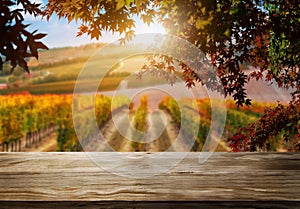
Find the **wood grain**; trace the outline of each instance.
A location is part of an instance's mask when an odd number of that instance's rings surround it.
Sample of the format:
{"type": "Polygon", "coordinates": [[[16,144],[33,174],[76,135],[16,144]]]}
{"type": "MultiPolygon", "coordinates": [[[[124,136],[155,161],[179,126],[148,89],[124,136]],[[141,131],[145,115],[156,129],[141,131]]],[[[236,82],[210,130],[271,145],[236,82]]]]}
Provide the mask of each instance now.
{"type": "MultiPolygon", "coordinates": [[[[128,178],[113,174],[104,170],[93,162],[86,153],[0,153],[0,201],[14,201],[125,201],[166,201],[251,201],[255,200],[264,201],[300,201],[300,154],[290,153],[214,153],[208,161],[203,164],[198,163],[199,153],[190,153],[177,165],[164,173],[144,178],[128,178]]],[[[104,160],[111,165],[124,166],[125,170],[132,161],[139,170],[131,170],[132,176],[136,172],[141,172],[150,163],[157,163],[168,166],[179,153],[165,153],[158,163],[156,159],[145,162],[143,157],[155,155],[152,153],[121,153],[124,156],[128,157],[128,161],[120,162],[120,153],[96,153],[92,154],[104,160]],[[134,161],[129,159],[139,159],[134,161]]]]}

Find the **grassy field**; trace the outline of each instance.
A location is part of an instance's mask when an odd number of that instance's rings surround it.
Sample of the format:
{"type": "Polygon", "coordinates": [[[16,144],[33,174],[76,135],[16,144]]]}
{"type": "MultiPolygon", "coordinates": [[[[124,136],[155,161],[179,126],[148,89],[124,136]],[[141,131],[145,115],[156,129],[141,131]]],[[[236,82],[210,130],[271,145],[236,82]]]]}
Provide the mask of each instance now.
{"type": "MultiPolygon", "coordinates": [[[[76,80],[69,80],[65,81],[57,81],[49,82],[38,84],[32,84],[27,86],[12,88],[5,90],[0,90],[3,92],[8,93],[25,92],[29,92],[32,94],[43,94],[47,93],[56,94],[64,94],[73,93],[75,84],[76,84],[76,80]]],[[[106,78],[101,82],[99,86],[98,91],[105,91],[114,90],[119,84],[123,79],[123,77],[110,77],[106,78]]],[[[90,89],[90,85],[91,83],[95,83],[95,84],[99,82],[99,80],[95,79],[89,79],[89,80],[78,82],[78,83],[81,87],[82,92],[88,91],[90,89]]]]}
{"type": "Polygon", "coordinates": [[[122,80],[127,79],[129,84],[128,87],[136,87],[141,85],[157,83],[164,83],[156,78],[149,77],[141,82],[136,79],[134,75],[127,77],[141,68],[145,60],[143,56],[137,56],[115,62],[116,58],[121,57],[127,57],[134,49],[123,48],[117,45],[105,51],[99,51],[104,44],[91,44],[79,47],[54,48],[47,51],[41,51],[39,60],[30,59],[28,63],[32,75],[25,74],[20,68],[17,68],[13,74],[9,76],[9,66],[5,67],[4,72],[0,74],[0,83],[7,83],[9,88],[5,90],[0,90],[1,94],[21,92],[29,92],[33,94],[54,93],[72,93],[78,76],[83,69],[89,72],[88,76],[80,80],[80,84],[82,84],[83,90],[88,88],[89,83],[96,82],[103,78],[101,85],[99,86],[99,90],[102,91],[112,90],[116,89],[122,80]],[[141,84],[135,84],[135,82],[139,83],[141,84]]]}

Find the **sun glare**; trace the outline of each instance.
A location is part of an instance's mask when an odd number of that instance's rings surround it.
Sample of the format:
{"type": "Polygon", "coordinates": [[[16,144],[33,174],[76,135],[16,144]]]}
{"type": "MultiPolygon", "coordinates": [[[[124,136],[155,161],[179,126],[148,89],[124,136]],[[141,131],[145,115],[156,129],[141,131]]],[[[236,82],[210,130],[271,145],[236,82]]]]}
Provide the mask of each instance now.
{"type": "Polygon", "coordinates": [[[142,20],[137,20],[136,23],[136,34],[147,33],[160,33],[165,34],[166,32],[165,28],[160,24],[156,22],[153,23],[149,26],[141,21],[142,20]]]}

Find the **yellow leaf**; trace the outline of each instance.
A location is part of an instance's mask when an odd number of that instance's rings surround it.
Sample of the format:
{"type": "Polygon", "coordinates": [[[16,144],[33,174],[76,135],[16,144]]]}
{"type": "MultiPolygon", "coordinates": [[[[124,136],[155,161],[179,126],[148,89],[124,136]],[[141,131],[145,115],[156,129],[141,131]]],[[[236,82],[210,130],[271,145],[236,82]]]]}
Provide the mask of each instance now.
{"type": "Polygon", "coordinates": [[[135,3],[137,8],[137,12],[139,12],[140,7],[141,3],[141,0],[136,0],[135,3]]]}
{"type": "Polygon", "coordinates": [[[201,29],[202,29],[210,22],[206,20],[197,19],[199,20],[197,20],[195,25],[198,30],[201,29]]]}
{"type": "Polygon", "coordinates": [[[231,36],[231,32],[230,29],[227,29],[224,34],[226,37],[230,37],[231,36]]]}

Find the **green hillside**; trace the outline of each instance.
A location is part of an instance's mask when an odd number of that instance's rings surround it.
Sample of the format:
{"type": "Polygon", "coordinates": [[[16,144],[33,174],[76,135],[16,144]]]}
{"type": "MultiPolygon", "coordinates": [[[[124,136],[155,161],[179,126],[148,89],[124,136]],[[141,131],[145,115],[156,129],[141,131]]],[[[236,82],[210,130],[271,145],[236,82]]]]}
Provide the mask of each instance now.
{"type": "MultiPolygon", "coordinates": [[[[135,49],[128,47],[125,48],[118,45],[112,47],[108,50],[95,57],[90,61],[89,59],[94,56],[96,52],[102,48],[106,44],[90,44],[85,46],[75,47],[56,48],[45,51],[40,51],[39,56],[39,60],[34,59],[30,59],[28,63],[31,72],[31,76],[25,73],[19,67],[11,76],[9,73],[9,66],[5,66],[4,70],[0,75],[0,83],[7,83],[8,89],[4,90],[0,90],[1,94],[20,92],[29,92],[34,94],[53,93],[72,93],[78,76],[81,71],[89,60],[88,71],[92,73],[88,78],[81,82],[83,89],[88,89],[91,82],[99,82],[99,78],[104,77],[99,87],[100,91],[112,90],[116,88],[123,79],[141,68],[145,60],[143,56],[135,56],[121,61],[112,66],[113,61],[116,57],[127,57],[135,49]],[[103,74],[108,71],[111,70],[104,76],[103,74]]],[[[147,78],[147,83],[160,83],[159,79],[152,77],[147,78]]],[[[129,80],[134,81],[129,86],[135,86],[134,82],[137,79],[133,76],[130,76],[129,80]]]]}

